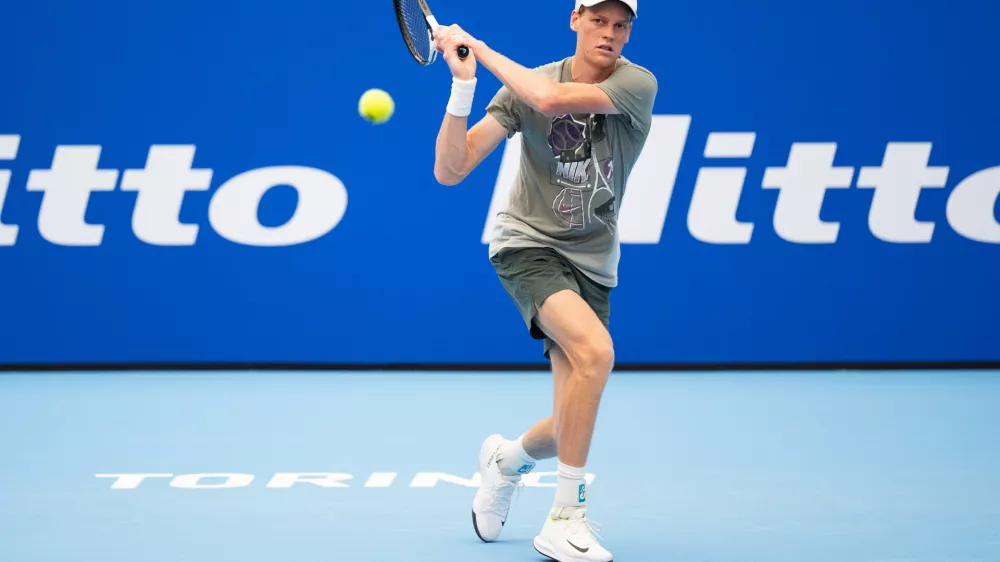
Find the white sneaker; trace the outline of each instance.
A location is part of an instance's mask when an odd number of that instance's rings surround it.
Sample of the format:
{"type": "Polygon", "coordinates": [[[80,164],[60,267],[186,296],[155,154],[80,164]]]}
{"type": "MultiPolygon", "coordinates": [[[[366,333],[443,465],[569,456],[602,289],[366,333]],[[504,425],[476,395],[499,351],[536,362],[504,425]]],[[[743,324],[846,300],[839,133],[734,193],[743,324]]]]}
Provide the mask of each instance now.
{"type": "Polygon", "coordinates": [[[541,554],[559,562],[613,562],[612,554],[599,544],[594,529],[587,518],[586,507],[553,507],[540,534],[534,540],[535,549],[541,554]]]}
{"type": "Polygon", "coordinates": [[[490,435],[482,445],[479,458],[479,470],[481,477],[481,483],[473,501],[472,514],[474,528],[481,541],[490,542],[498,538],[506,521],[514,491],[520,485],[521,475],[509,476],[502,475],[498,463],[498,455],[500,448],[506,441],[501,435],[490,435]]]}

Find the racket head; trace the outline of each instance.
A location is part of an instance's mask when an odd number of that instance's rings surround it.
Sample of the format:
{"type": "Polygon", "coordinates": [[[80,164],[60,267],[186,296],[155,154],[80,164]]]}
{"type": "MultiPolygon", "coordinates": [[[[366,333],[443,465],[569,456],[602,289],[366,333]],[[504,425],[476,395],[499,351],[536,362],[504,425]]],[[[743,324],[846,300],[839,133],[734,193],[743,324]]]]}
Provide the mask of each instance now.
{"type": "Polygon", "coordinates": [[[424,0],[393,0],[398,24],[405,43],[412,56],[419,64],[426,65],[432,64],[437,56],[436,42],[433,37],[433,31],[428,21],[430,14],[429,8],[424,0]]]}

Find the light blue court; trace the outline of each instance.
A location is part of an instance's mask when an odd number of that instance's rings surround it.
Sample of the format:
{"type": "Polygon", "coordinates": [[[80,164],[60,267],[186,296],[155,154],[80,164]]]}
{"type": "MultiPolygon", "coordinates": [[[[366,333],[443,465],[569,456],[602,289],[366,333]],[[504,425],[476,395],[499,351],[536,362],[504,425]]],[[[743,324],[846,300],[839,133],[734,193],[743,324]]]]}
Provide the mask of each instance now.
{"type": "MultiPolygon", "coordinates": [[[[478,446],[493,431],[513,437],[551,409],[550,380],[544,373],[254,373],[0,374],[0,562],[182,562],[539,561],[530,543],[552,499],[554,461],[545,461],[517,498],[501,542],[486,545],[477,540],[469,520],[478,446]]],[[[1000,560],[1000,372],[908,372],[615,374],[602,407],[591,463],[590,509],[606,545],[621,562],[987,562],[1000,560]]]]}

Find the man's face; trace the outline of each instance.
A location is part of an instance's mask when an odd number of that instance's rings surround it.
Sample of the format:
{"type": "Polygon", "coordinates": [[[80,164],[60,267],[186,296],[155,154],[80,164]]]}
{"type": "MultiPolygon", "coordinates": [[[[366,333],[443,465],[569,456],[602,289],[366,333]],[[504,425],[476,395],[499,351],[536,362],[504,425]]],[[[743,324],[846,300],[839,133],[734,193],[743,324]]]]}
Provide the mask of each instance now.
{"type": "Polygon", "coordinates": [[[627,6],[618,1],[608,1],[589,8],[583,8],[582,13],[574,10],[571,21],[571,28],[578,33],[578,49],[588,61],[600,67],[613,66],[621,54],[623,46],[628,43],[632,27],[631,12],[627,6]]]}

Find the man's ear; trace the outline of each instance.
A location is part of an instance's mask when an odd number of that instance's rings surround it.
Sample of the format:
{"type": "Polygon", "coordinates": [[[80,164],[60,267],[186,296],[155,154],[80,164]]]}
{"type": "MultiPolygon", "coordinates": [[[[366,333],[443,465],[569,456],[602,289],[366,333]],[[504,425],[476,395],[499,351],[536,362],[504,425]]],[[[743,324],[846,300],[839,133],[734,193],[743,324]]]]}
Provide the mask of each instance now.
{"type": "Polygon", "coordinates": [[[570,27],[572,31],[576,32],[578,31],[580,16],[579,12],[576,10],[574,10],[571,16],[570,27]]]}

